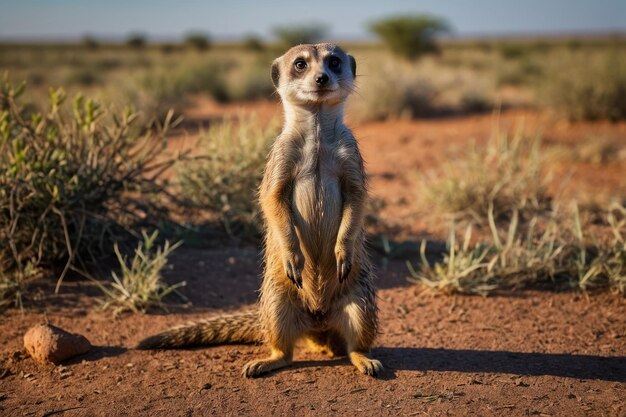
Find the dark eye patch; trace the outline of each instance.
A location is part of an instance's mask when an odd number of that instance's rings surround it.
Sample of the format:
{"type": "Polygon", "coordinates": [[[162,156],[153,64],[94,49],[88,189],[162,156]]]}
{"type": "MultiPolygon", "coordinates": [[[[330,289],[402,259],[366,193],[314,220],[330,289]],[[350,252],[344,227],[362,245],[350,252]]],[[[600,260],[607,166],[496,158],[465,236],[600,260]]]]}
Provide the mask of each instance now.
{"type": "Polygon", "coordinates": [[[335,56],[331,56],[328,61],[328,65],[331,70],[336,73],[340,73],[341,71],[341,63],[342,65],[341,59],[335,56]]]}

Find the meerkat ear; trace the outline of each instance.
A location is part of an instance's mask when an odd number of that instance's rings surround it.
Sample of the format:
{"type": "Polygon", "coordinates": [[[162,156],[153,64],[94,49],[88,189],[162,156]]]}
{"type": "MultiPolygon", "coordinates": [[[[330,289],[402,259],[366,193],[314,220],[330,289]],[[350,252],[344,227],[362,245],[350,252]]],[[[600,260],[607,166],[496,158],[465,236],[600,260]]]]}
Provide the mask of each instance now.
{"type": "Polygon", "coordinates": [[[279,64],[278,60],[275,60],[272,65],[271,70],[271,76],[274,87],[278,88],[279,84],[279,80],[280,74],[279,64]]]}
{"type": "Polygon", "coordinates": [[[348,54],[348,58],[350,62],[351,71],[352,71],[353,78],[356,78],[356,63],[355,58],[351,55],[348,54]]]}

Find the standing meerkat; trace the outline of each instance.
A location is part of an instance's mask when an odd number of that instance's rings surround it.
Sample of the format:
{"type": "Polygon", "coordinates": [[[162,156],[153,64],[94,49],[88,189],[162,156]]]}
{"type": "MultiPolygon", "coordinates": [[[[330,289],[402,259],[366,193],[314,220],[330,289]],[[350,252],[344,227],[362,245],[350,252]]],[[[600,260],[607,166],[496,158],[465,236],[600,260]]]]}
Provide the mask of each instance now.
{"type": "Polygon", "coordinates": [[[348,355],[352,363],[364,374],[374,376],[384,369],[379,361],[367,356],[377,333],[377,309],[372,267],[365,248],[364,208],[367,197],[366,179],[363,163],[356,140],[343,121],[345,103],[354,86],[356,61],[335,44],[296,45],[274,61],[271,70],[272,80],[283,102],[285,119],[283,130],[273,145],[269,155],[260,189],[260,203],[265,222],[265,268],[258,310],[187,324],[146,339],[139,344],[139,348],[172,348],[207,344],[263,342],[271,349],[270,357],[250,362],[243,367],[243,376],[254,377],[290,365],[296,340],[304,339],[313,350],[336,355],[348,355]]]}

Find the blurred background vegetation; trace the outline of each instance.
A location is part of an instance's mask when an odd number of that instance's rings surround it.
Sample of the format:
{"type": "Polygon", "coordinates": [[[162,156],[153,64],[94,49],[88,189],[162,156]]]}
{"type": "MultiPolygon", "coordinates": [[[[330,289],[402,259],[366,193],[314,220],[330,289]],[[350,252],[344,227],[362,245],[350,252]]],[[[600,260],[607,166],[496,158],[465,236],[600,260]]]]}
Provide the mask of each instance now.
{"type": "MultiPolygon", "coordinates": [[[[382,43],[346,42],[341,44],[356,57],[359,64],[359,74],[367,77],[367,82],[360,82],[358,101],[351,109],[351,116],[360,121],[392,118],[433,116],[443,113],[468,113],[489,111],[494,107],[526,107],[551,110],[573,120],[624,120],[626,39],[620,36],[612,37],[527,39],[437,40],[437,35],[450,30],[450,25],[440,18],[420,16],[383,19],[371,24],[371,30],[380,37],[382,43]],[[393,79],[385,76],[391,69],[394,73],[393,79]]],[[[90,36],[72,44],[0,44],[0,67],[12,83],[28,82],[26,98],[31,106],[44,104],[49,88],[63,87],[70,96],[81,92],[116,106],[130,105],[148,118],[154,115],[162,117],[171,107],[181,113],[193,96],[206,95],[219,102],[247,101],[261,99],[274,100],[272,86],[267,73],[271,61],[292,45],[328,39],[328,29],[322,25],[312,24],[308,26],[283,26],[275,28],[276,41],[270,43],[251,35],[239,42],[213,43],[208,32],[191,31],[178,43],[152,43],[144,34],[131,34],[124,43],[107,43],[90,36]]]]}
{"type": "MultiPolygon", "coordinates": [[[[199,101],[224,106],[235,103],[278,103],[268,72],[273,59],[294,44],[328,40],[329,26],[315,24],[275,27],[271,43],[252,33],[235,42],[217,42],[208,31],[191,30],[178,42],[155,42],[143,33],[131,33],[124,41],[110,42],[89,34],[73,43],[0,43],[0,147],[0,288],[0,299],[6,304],[19,303],[29,280],[41,276],[57,279],[57,291],[68,272],[99,279],[109,274],[93,268],[103,259],[118,260],[123,274],[102,288],[110,304],[136,311],[160,304],[162,296],[176,289],[159,284],[159,270],[176,244],[156,247],[156,234],[147,235],[143,229],[161,230],[161,239],[183,240],[194,245],[209,225],[211,240],[259,243],[261,227],[255,195],[267,151],[279,128],[277,121],[266,123],[244,115],[192,126],[181,120],[199,101]],[[182,134],[180,127],[193,138],[193,152],[168,149],[167,138],[182,134]],[[135,246],[140,241],[130,268],[121,253],[135,246]]],[[[341,43],[358,61],[358,88],[348,108],[349,123],[456,117],[514,109],[540,111],[568,121],[622,121],[626,119],[626,36],[440,39],[455,28],[443,18],[427,15],[404,15],[379,19],[368,26],[379,41],[341,43]]],[[[544,181],[544,169],[535,145],[520,140],[496,142],[481,150],[472,149],[425,184],[424,202],[455,218],[445,255],[435,263],[423,257],[421,272],[410,269],[415,281],[445,292],[486,293],[495,289],[566,277],[570,287],[586,289],[611,286],[624,292],[626,251],[623,205],[606,205],[600,209],[608,241],[583,233],[586,215],[563,213],[544,181]],[[466,225],[465,242],[455,239],[458,225],[466,225]],[[482,245],[468,230],[482,227],[482,245]]],[[[620,143],[606,142],[569,151],[570,160],[606,162],[622,151],[620,143]]]]}

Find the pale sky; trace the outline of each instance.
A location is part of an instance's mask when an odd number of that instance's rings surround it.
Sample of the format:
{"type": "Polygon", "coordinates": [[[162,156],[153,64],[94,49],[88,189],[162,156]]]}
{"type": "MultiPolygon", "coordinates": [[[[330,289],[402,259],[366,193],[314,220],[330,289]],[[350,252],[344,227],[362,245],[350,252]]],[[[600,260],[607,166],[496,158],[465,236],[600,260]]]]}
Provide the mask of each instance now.
{"type": "Polygon", "coordinates": [[[460,36],[492,35],[586,33],[614,31],[626,32],[626,0],[432,0],[416,1],[402,0],[392,1],[370,0],[359,1],[315,0],[306,2],[293,0],[262,1],[244,0],[220,1],[198,0],[122,0],[94,1],[90,0],[0,0],[0,39],[25,39],[52,40],[78,38],[87,34],[98,36],[122,38],[131,32],[141,32],[153,39],[176,38],[191,30],[201,30],[210,33],[217,39],[232,39],[253,33],[270,39],[272,27],[312,22],[325,24],[331,29],[329,37],[339,39],[356,39],[370,37],[367,28],[368,23],[380,17],[399,14],[426,13],[446,18],[454,29],[454,34],[460,36]]]}

